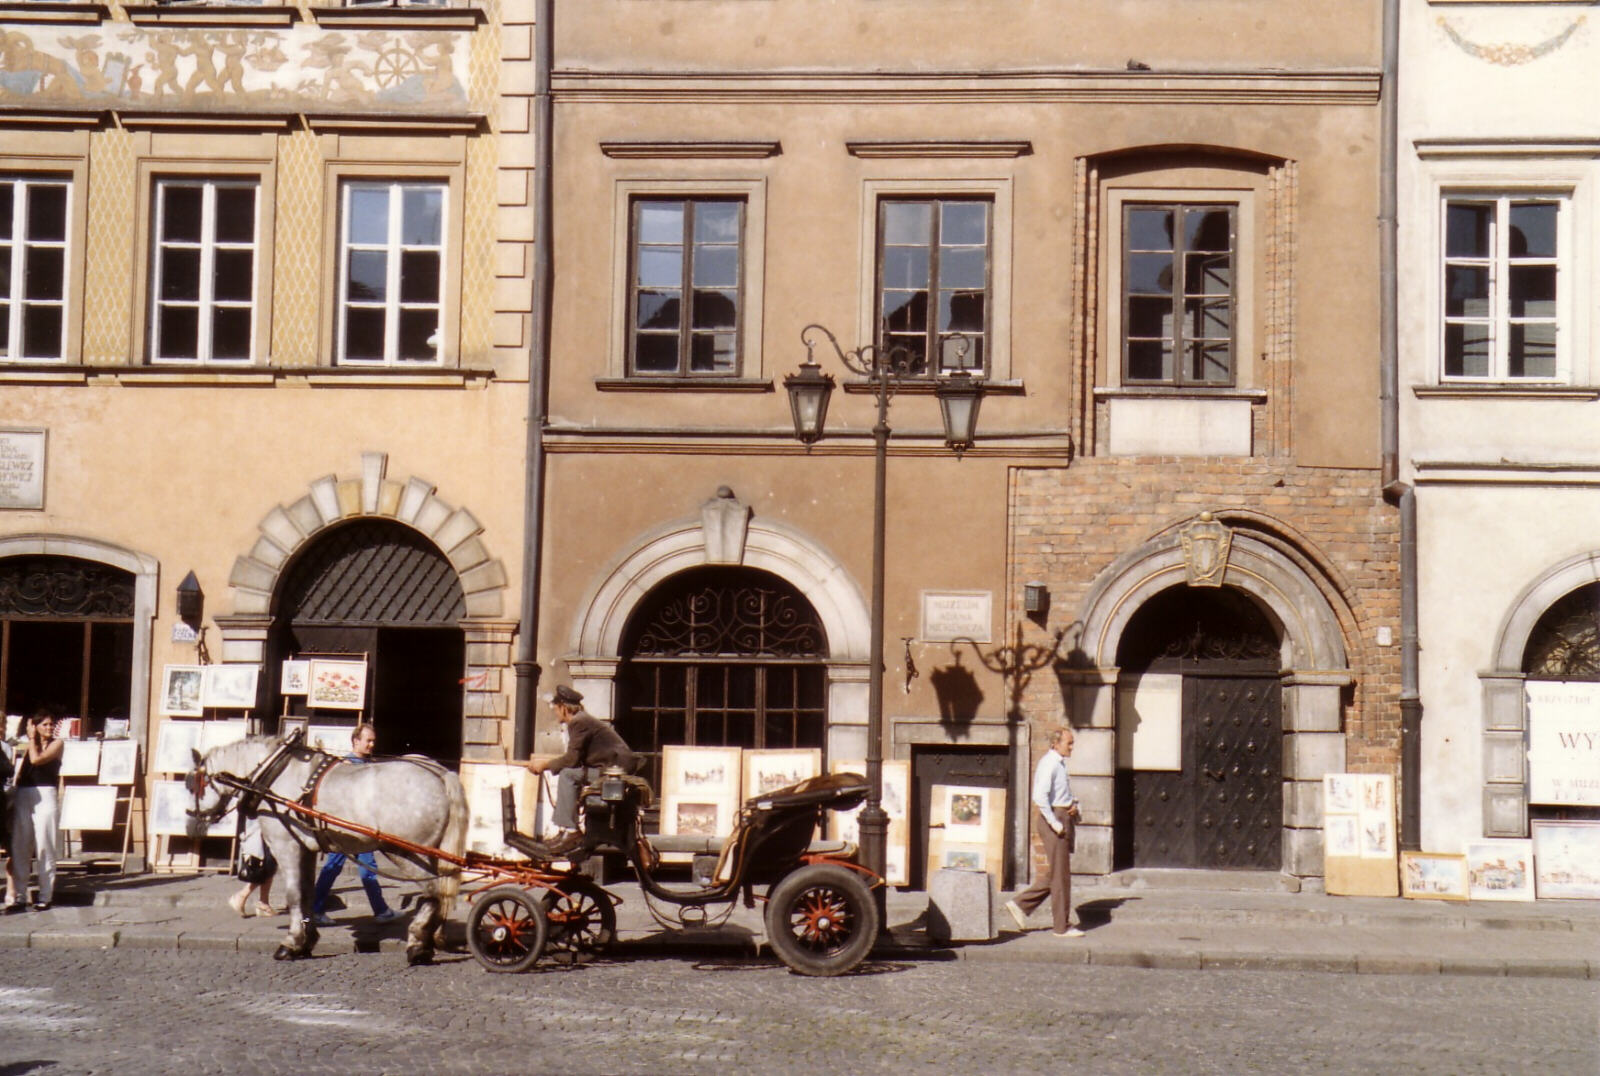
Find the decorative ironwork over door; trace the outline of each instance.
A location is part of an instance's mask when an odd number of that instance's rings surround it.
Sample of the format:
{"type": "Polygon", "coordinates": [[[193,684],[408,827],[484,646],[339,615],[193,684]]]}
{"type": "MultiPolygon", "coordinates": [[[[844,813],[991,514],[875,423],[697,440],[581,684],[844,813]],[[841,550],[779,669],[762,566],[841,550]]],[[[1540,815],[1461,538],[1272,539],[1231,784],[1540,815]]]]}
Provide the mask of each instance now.
{"type": "Polygon", "coordinates": [[[631,748],[651,758],[650,779],[659,780],[659,750],[666,745],[738,746],[752,748],[823,747],[825,739],[826,641],[820,620],[806,598],[781,578],[750,569],[703,568],[680,573],[657,588],[635,612],[624,638],[625,661],[620,671],[616,727],[631,748]]]}

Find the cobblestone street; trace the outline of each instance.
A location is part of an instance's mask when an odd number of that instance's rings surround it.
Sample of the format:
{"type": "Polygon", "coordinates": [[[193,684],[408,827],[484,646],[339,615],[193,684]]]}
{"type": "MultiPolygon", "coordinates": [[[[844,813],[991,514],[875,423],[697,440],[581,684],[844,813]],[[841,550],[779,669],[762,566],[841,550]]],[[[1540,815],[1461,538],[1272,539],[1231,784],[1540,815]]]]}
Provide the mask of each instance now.
{"type": "Polygon", "coordinates": [[[64,1073],[226,1073],[760,1072],[908,1071],[926,1066],[949,1072],[1239,1073],[1408,1071],[1450,1073],[1595,1072],[1600,1065],[1600,983],[1562,979],[1161,970],[931,962],[871,963],[855,976],[833,980],[802,979],[771,963],[734,960],[642,959],[497,977],[460,954],[446,954],[438,967],[406,970],[397,954],[332,954],[290,965],[251,953],[14,950],[0,955],[0,1071],[9,1076],[53,1076],[64,1073]]]}

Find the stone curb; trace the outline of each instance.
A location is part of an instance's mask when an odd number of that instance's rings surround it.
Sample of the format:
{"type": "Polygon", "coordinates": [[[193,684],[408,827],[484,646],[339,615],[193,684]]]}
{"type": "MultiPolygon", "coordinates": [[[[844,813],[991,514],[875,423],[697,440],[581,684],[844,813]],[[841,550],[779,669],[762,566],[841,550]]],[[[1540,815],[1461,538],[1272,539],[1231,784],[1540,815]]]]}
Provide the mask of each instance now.
{"type": "MultiPolygon", "coordinates": [[[[892,943],[875,948],[870,958],[879,961],[945,962],[957,960],[978,963],[1124,967],[1164,970],[1307,971],[1340,974],[1449,975],[1600,980],[1600,960],[1562,959],[1536,960],[1398,955],[1273,952],[1232,952],[1055,942],[1049,945],[1020,942],[939,947],[892,943]]],[[[175,931],[87,927],[0,932],[0,949],[104,950],[110,948],[191,951],[230,951],[269,955],[278,946],[279,936],[221,931],[175,931]]],[[[616,958],[709,957],[750,960],[769,957],[765,946],[662,936],[620,940],[612,951],[616,958]]],[[[357,939],[325,936],[319,946],[321,952],[401,953],[403,938],[357,939]]]]}

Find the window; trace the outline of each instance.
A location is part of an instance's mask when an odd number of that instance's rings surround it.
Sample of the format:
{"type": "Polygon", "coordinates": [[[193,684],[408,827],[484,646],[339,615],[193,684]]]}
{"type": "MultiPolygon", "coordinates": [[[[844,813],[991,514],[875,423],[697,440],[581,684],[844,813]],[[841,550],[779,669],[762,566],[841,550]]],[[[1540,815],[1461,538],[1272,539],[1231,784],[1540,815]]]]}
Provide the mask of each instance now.
{"type": "Polygon", "coordinates": [[[744,201],[733,199],[636,199],[632,204],[631,336],[629,374],[640,376],[738,376],[740,357],[740,322],[744,201]]]}
{"type": "Polygon", "coordinates": [[[67,266],[66,256],[70,184],[63,179],[0,177],[0,358],[16,361],[63,359],[66,324],[67,266]]]}
{"type": "Polygon", "coordinates": [[[880,200],[878,225],[877,340],[879,347],[903,349],[915,374],[948,373],[963,369],[982,376],[986,368],[990,299],[991,201],[978,199],[880,200]],[[929,356],[936,356],[936,368],[930,368],[929,356]]]}
{"type": "Polygon", "coordinates": [[[151,356],[157,362],[249,361],[253,356],[256,279],[257,185],[254,181],[170,179],[156,183],[153,312],[151,322],[151,356]]]}
{"type": "Polygon", "coordinates": [[[397,364],[439,362],[444,279],[444,231],[447,189],[444,183],[420,182],[348,182],[341,187],[341,208],[338,361],[355,364],[397,364]]]}
{"type": "Polygon", "coordinates": [[[1559,254],[1565,199],[1546,196],[1504,196],[1496,197],[1450,197],[1444,201],[1443,374],[1445,379],[1521,380],[1552,379],[1558,377],[1560,274],[1559,254]]]}
{"type": "Polygon", "coordinates": [[[1235,205],[1125,204],[1123,226],[1122,308],[1123,378],[1124,384],[1185,385],[1231,385],[1234,379],[1235,279],[1237,237],[1235,205]]]}

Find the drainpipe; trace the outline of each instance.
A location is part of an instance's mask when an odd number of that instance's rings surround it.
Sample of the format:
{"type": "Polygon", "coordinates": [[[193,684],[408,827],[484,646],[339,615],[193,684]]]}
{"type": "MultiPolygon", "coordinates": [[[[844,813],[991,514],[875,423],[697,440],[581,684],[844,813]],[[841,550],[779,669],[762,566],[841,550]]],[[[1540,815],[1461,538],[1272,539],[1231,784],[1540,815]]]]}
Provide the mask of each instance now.
{"type": "Polygon", "coordinates": [[[1380,375],[1382,451],[1381,482],[1387,502],[1399,505],[1399,546],[1401,638],[1400,747],[1400,846],[1407,850],[1420,850],[1420,741],[1422,713],[1419,685],[1417,542],[1417,514],[1414,488],[1399,479],[1398,255],[1397,251],[1398,153],[1398,59],[1400,24],[1399,0],[1384,0],[1380,155],[1380,375]]]}
{"type": "Polygon", "coordinates": [[[543,435],[546,423],[553,265],[551,247],[552,181],[551,177],[553,104],[551,94],[554,0],[536,0],[534,121],[535,125],[534,240],[533,291],[530,323],[528,410],[526,428],[526,453],[523,582],[518,639],[514,664],[516,682],[512,758],[527,759],[532,747],[536,696],[541,670],[537,662],[541,593],[546,459],[543,435]]]}

